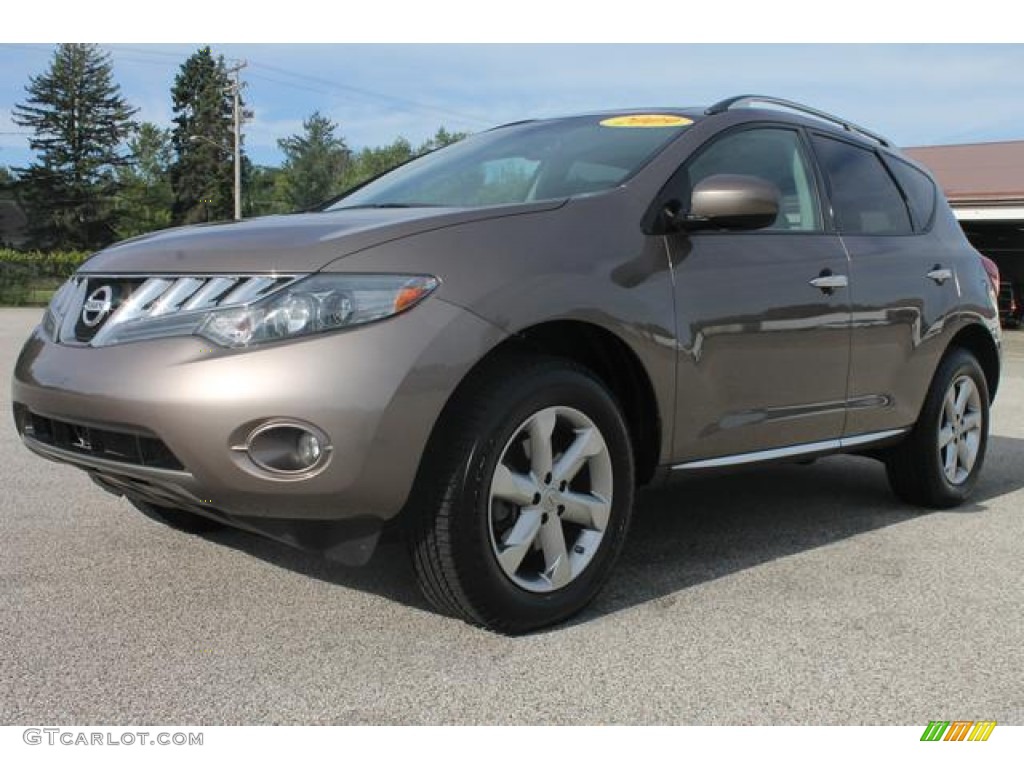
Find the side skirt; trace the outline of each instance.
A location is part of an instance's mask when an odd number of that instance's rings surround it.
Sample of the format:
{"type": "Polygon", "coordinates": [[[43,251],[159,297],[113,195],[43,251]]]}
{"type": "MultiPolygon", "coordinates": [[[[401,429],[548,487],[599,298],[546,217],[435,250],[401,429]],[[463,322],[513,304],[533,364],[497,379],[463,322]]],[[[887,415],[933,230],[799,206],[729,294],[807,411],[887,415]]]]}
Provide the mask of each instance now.
{"type": "Polygon", "coordinates": [[[832,453],[851,452],[851,449],[870,446],[890,441],[908,432],[909,428],[897,429],[844,437],[837,439],[803,444],[747,453],[686,462],[674,465],[670,469],[684,471],[722,468],[805,457],[832,453]]]}

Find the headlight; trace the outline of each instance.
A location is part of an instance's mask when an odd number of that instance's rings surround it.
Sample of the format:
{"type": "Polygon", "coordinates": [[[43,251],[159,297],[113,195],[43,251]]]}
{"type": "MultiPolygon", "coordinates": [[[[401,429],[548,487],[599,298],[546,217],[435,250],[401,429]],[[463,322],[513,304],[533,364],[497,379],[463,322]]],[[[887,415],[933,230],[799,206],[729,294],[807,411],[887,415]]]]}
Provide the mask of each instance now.
{"type": "Polygon", "coordinates": [[[317,274],[293,282],[286,287],[251,303],[199,311],[180,311],[136,318],[109,328],[101,341],[103,346],[139,340],[176,336],[199,335],[223,347],[240,348],[262,343],[343,329],[387,318],[413,307],[439,286],[438,279],[428,276],[384,275],[317,274]]]}
{"type": "Polygon", "coordinates": [[[56,339],[58,330],[68,309],[74,297],[76,284],[72,278],[63,283],[53,295],[45,311],[42,322],[43,330],[49,338],[56,339]]]}
{"type": "Polygon", "coordinates": [[[225,347],[243,347],[258,343],[302,336],[360,325],[389,317],[412,307],[432,292],[438,285],[437,278],[420,276],[317,275],[295,283],[285,290],[250,305],[210,313],[195,332],[225,347]]]}

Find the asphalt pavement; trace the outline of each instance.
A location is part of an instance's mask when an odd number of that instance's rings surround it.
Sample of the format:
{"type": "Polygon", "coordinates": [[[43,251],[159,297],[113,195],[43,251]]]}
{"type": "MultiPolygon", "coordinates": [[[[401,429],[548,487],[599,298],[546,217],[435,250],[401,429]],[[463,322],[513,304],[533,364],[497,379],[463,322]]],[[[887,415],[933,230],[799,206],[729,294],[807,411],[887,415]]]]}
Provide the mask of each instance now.
{"type": "MultiPolygon", "coordinates": [[[[1024,332],[1008,332],[1003,382],[995,408],[989,454],[974,503],[954,511],[925,513],[902,506],[889,492],[881,464],[849,457],[685,481],[641,495],[630,540],[612,581],[590,609],[567,625],[519,639],[499,636],[432,613],[418,593],[400,543],[388,540],[363,569],[346,568],[237,531],[192,537],[161,526],[95,486],[83,472],[37,458],[22,447],[9,418],[0,436],[0,724],[615,724],[854,724],[925,725],[929,720],[994,719],[1000,723],[1024,725],[1024,332]]],[[[9,403],[9,378],[19,347],[41,311],[0,309],[0,390],[9,403]]]]}

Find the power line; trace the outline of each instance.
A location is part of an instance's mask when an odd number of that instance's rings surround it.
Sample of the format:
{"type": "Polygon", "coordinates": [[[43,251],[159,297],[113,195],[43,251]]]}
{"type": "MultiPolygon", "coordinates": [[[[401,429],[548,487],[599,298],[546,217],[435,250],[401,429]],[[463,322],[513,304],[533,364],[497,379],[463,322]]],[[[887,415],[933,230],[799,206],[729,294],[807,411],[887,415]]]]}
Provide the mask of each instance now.
{"type": "MultiPolygon", "coordinates": [[[[283,81],[256,72],[253,76],[282,86],[297,87],[317,93],[328,94],[334,91],[341,91],[355,94],[378,101],[401,105],[414,110],[430,112],[448,117],[453,117],[490,127],[492,121],[486,118],[431,104],[385,93],[315,76],[289,70],[273,65],[250,61],[250,66],[309,83],[318,84],[320,88],[313,88],[307,85],[283,81]]],[[[146,49],[118,44],[109,46],[113,50],[162,57],[167,57],[181,60],[181,53],[157,49],[146,49]]]]}
{"type": "Polygon", "coordinates": [[[139,48],[117,44],[113,44],[106,46],[114,51],[122,51],[150,55],[155,55],[173,58],[180,61],[182,57],[182,54],[175,52],[158,50],[160,49],[139,48]]]}
{"type": "Polygon", "coordinates": [[[252,73],[250,77],[288,87],[289,88],[296,88],[323,95],[330,95],[332,90],[321,87],[316,87],[298,83],[294,83],[270,77],[266,75],[258,73],[252,73]]]}
{"type": "Polygon", "coordinates": [[[279,67],[253,62],[252,67],[266,70],[290,77],[311,82],[318,83],[333,89],[354,93],[371,98],[405,105],[412,108],[442,114],[449,117],[456,117],[483,125],[491,126],[491,121],[481,117],[400,97],[393,96],[379,92],[357,87],[318,77],[290,71],[279,67]]]}

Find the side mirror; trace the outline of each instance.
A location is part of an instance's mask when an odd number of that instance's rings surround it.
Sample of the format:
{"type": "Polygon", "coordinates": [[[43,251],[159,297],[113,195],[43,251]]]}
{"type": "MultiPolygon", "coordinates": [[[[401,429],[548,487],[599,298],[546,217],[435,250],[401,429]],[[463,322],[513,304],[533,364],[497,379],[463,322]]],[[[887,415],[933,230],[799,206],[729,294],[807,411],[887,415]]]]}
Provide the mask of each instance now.
{"type": "Polygon", "coordinates": [[[690,210],[676,215],[673,222],[677,228],[685,230],[720,229],[753,230],[771,226],[776,220],[779,212],[781,193],[775,185],[761,178],[743,175],[720,174],[708,177],[697,183],[692,190],[690,210]]]}

